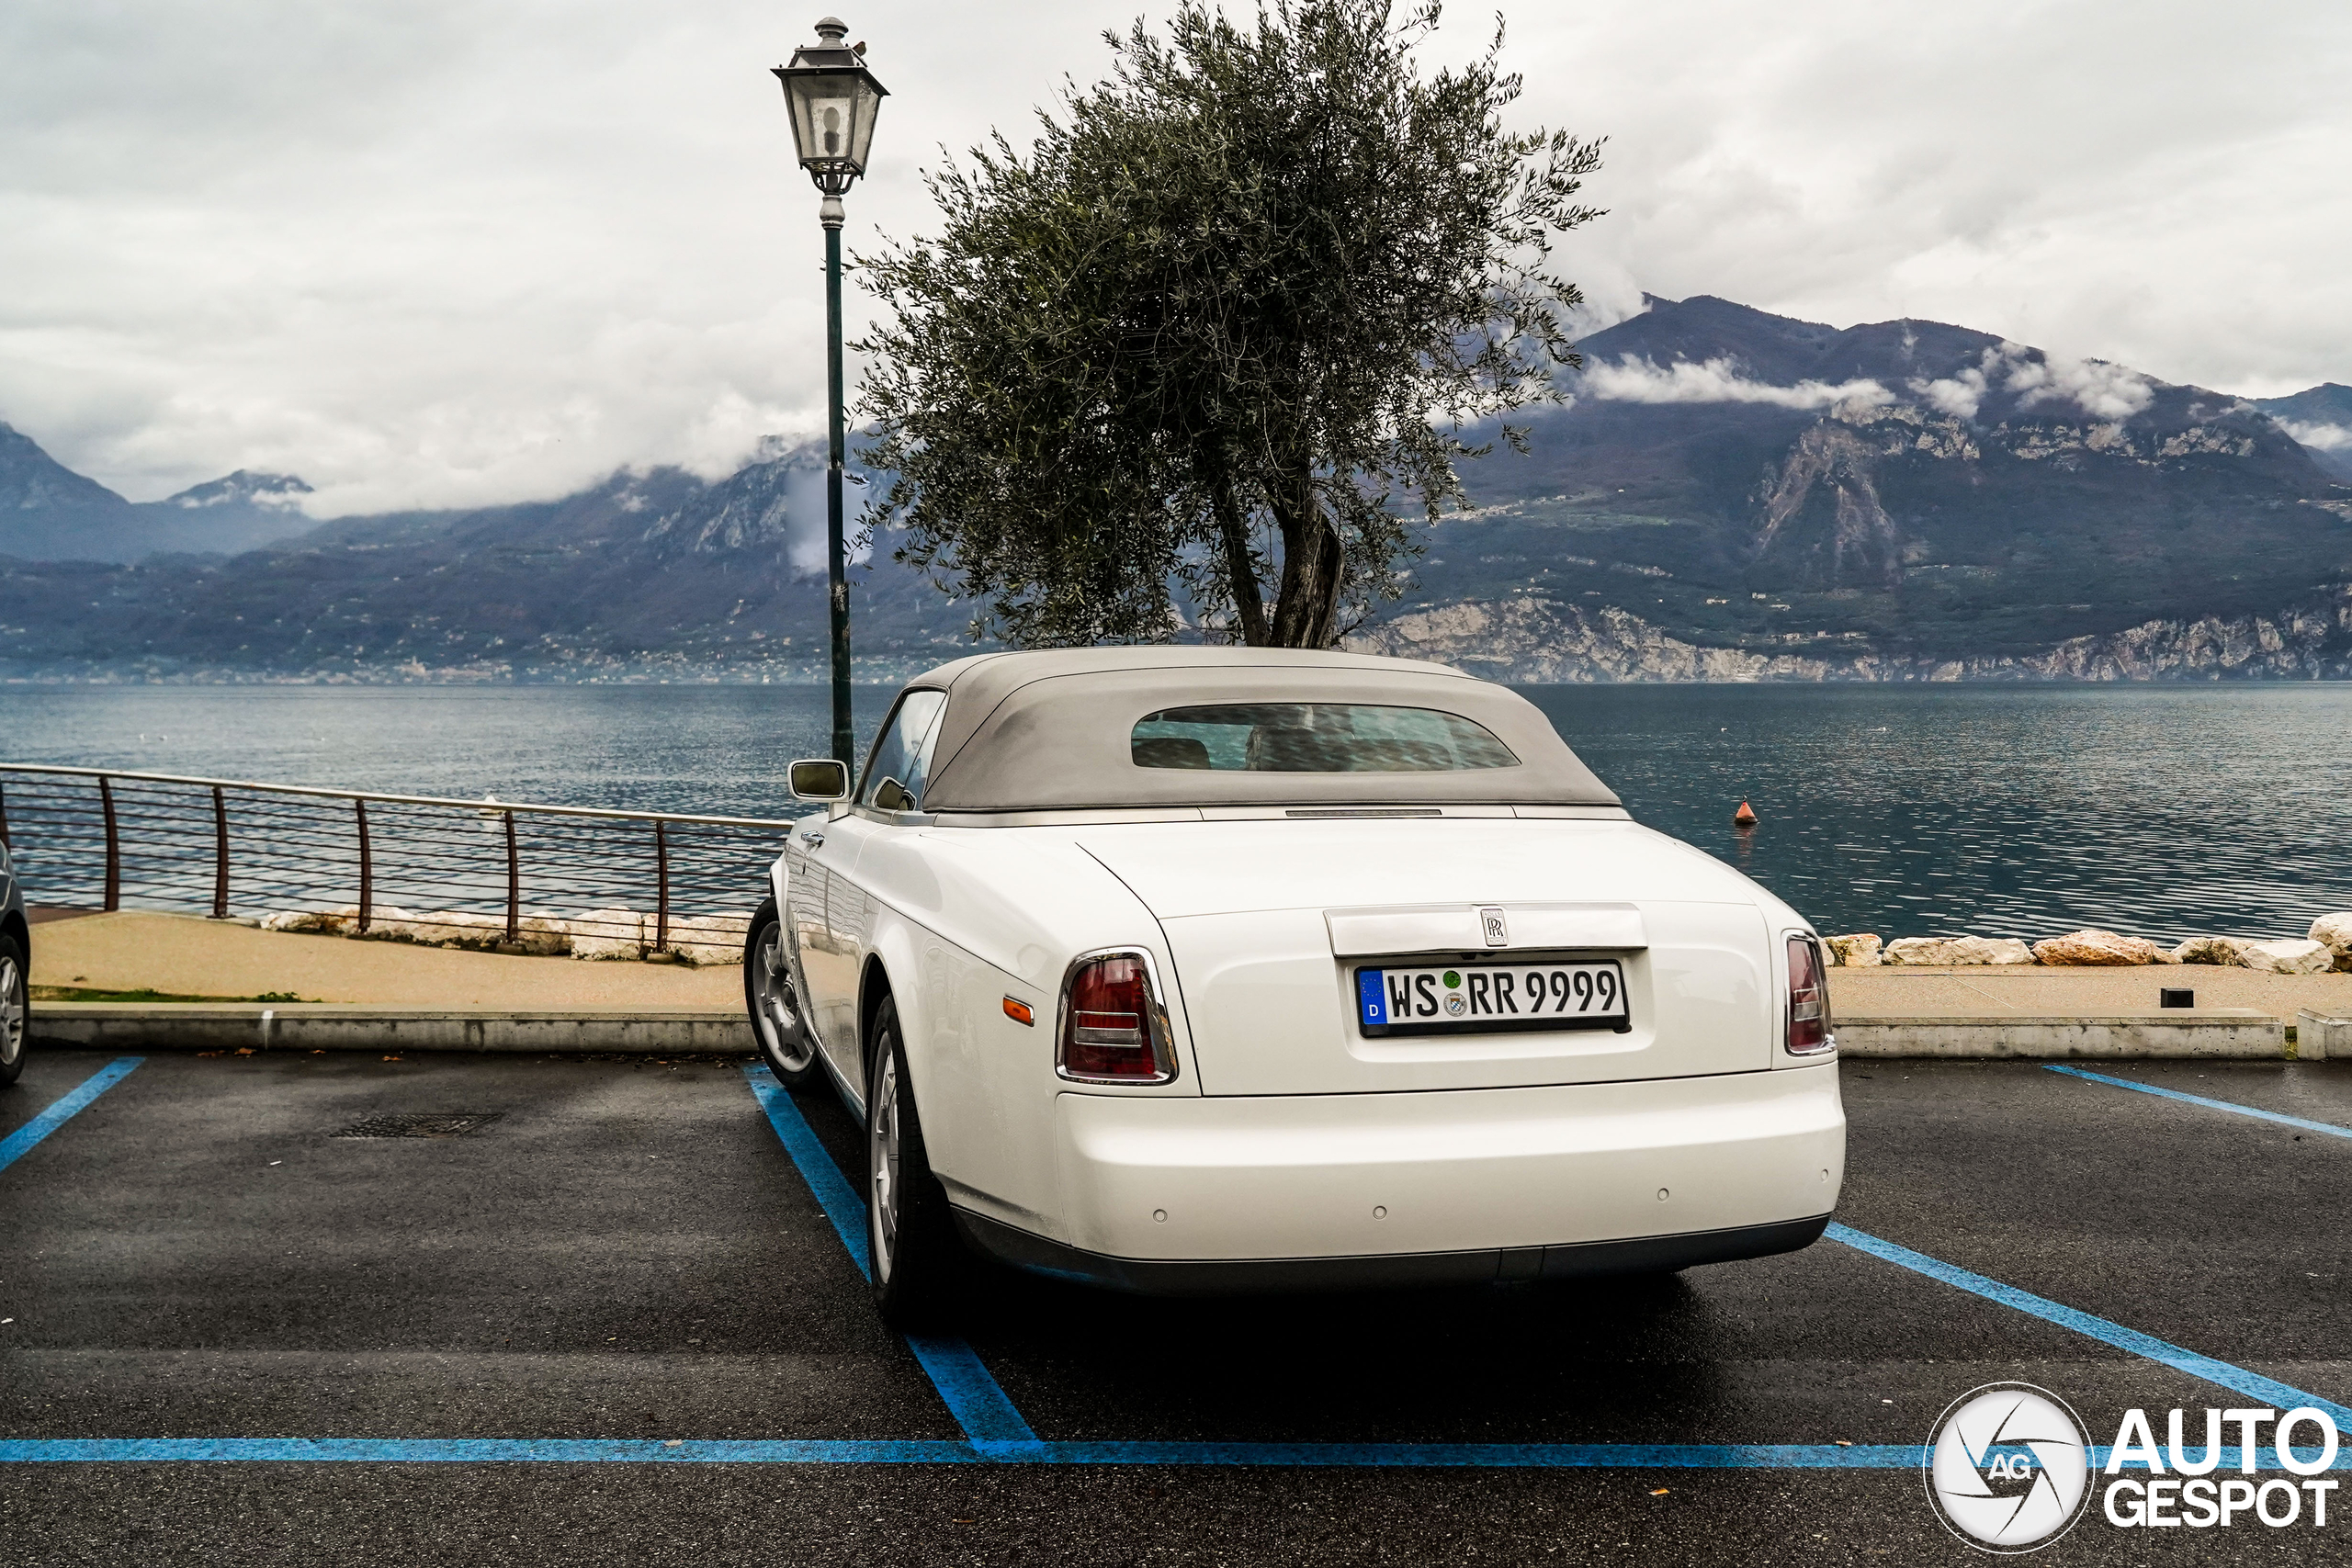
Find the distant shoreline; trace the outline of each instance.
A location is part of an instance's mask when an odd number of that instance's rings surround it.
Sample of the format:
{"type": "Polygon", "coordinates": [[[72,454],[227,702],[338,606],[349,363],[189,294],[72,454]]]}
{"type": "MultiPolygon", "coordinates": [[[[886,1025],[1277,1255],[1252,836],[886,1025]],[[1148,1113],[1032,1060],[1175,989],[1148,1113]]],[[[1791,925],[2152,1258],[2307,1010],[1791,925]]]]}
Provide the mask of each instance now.
{"type": "MultiPolygon", "coordinates": [[[[302,688],[480,688],[690,685],[703,686],[824,688],[831,678],[821,671],[744,672],[689,670],[575,675],[532,671],[497,673],[436,670],[419,675],[382,672],[209,671],[196,674],[129,673],[0,675],[0,690],[299,687],[302,688]]],[[[1769,676],[1708,679],[1639,676],[1613,679],[1524,679],[1509,672],[1491,674],[1473,669],[1464,671],[1511,687],[1743,688],[1886,690],[1957,687],[1978,689],[2158,690],[2229,688],[2270,689],[2352,685],[2352,675],[2218,675],[2201,672],[2143,677],[2109,678],[1998,677],[1937,678],[1918,676],[1880,678],[1769,676]]],[[[919,673],[965,655],[958,653],[930,660],[892,661],[881,669],[860,668],[852,678],[855,685],[894,689],[919,673]]]]}

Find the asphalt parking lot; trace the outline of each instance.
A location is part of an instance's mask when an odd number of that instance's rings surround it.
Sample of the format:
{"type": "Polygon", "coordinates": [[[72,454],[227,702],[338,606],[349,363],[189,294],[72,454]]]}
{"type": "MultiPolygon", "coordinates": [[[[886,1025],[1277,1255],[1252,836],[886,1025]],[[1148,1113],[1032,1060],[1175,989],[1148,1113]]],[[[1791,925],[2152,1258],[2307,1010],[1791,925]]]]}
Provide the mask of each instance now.
{"type": "MultiPolygon", "coordinates": [[[[2105,1445],[2127,1406],[2164,1410],[2352,1401],[2352,1065],[2132,1064],[2086,1077],[2027,1064],[1847,1063],[1850,1151],[1839,1231],[1802,1254],[1635,1282],[1224,1302],[1136,1300],[1006,1275],[976,1281],[962,1338],[910,1343],[879,1325],[839,1228],[857,1134],[831,1096],[786,1097],[741,1063],[155,1053],[127,1067],[108,1055],[48,1051],[0,1100],[0,1563],[560,1562],[1236,1563],[1976,1562],[1927,1505],[1917,1451],[1940,1410],[1977,1384],[2022,1380],[2059,1393],[2105,1445]],[[498,1112],[458,1137],[336,1137],[376,1115],[498,1112]]],[[[2093,1509],[2042,1561],[2345,1562],[2351,1525],[2120,1529],[2093,1509]]]]}

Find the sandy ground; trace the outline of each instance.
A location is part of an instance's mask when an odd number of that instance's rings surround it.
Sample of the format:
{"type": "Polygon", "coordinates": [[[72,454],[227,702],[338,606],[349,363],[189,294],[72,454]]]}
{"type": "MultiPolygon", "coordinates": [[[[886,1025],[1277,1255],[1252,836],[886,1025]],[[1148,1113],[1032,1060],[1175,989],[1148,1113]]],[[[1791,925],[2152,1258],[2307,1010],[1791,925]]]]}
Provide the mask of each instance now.
{"type": "Polygon", "coordinates": [[[542,1010],[612,1008],[718,1010],[742,1006],[742,970],[737,965],[696,969],[679,964],[511,956],[326,936],[266,932],[244,925],[169,914],[128,911],[42,922],[32,931],[32,985],[122,990],[141,988],[187,996],[241,997],[288,991],[306,1000],[399,1006],[542,1010]]]}
{"type": "Polygon", "coordinates": [[[2189,987],[2199,1010],[2245,1008],[2268,1012],[2291,1024],[2301,1008],[2324,1013],[2352,1014],[2352,974],[2282,976],[2210,964],[2052,969],[2036,965],[1838,967],[1829,970],[1833,1013],[1851,1017],[2017,1015],[2034,1016],[2105,1016],[2157,1011],[2161,988],[2189,987]]]}
{"type": "MultiPolygon", "coordinates": [[[[239,924],[150,912],[123,912],[43,922],[34,930],[32,984],[215,997],[288,992],[311,1000],[395,1006],[548,1010],[621,1008],[719,1010],[741,1005],[741,968],[509,956],[332,937],[266,932],[239,924]]],[[[2301,1008],[2352,1016],[2352,974],[2286,976],[2208,965],[2070,969],[2017,966],[1835,968],[1829,971],[1834,1011],[1841,1016],[2110,1015],[2156,1011],[2162,987],[2190,987],[2199,1009],[2253,1008],[2291,1023],[2301,1008]]]]}

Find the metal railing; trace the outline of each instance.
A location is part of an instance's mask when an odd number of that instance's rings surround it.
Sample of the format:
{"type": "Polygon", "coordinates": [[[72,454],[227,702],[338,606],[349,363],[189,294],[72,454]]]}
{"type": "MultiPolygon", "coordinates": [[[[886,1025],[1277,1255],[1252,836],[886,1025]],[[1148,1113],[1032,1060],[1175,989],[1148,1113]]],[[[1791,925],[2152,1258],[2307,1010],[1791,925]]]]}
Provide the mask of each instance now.
{"type": "Polygon", "coordinates": [[[788,821],[440,798],[95,769],[0,764],[0,830],[28,904],[112,911],[135,907],[229,918],[264,916],[280,926],[458,945],[628,956],[630,948],[657,953],[741,945],[744,918],[763,895],[766,869],[792,825],[788,821]]]}

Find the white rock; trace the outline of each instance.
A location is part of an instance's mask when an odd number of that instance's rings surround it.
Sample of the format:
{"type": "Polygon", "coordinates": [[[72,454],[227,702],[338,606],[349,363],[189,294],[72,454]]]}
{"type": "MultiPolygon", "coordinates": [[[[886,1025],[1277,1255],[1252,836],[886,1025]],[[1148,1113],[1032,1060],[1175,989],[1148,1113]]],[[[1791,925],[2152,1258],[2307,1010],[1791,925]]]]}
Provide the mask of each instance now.
{"type": "Polygon", "coordinates": [[[2290,975],[2326,973],[2333,965],[2334,954],[2325,943],[2299,938],[2246,942],[2241,948],[2240,964],[2248,968],[2264,972],[2290,975]]]}
{"type": "Polygon", "coordinates": [[[2266,973],[2287,974],[2310,974],[2326,972],[2332,965],[2335,956],[2324,942],[2296,939],[2260,941],[2226,937],[2193,937],[2174,950],[2175,956],[2187,963],[2239,966],[2266,973]]]}
{"type": "Polygon", "coordinates": [[[469,911],[435,911],[414,914],[407,923],[406,940],[421,944],[487,950],[504,939],[504,919],[469,911]]]}
{"type": "Polygon", "coordinates": [[[355,905],[329,910],[304,910],[277,912],[266,917],[259,922],[259,929],[275,931],[324,934],[346,934],[354,927],[358,910],[355,905]]]}
{"type": "Polygon", "coordinates": [[[571,953],[574,958],[585,960],[640,960],[650,939],[648,918],[626,908],[605,908],[573,917],[566,922],[571,933],[571,953]]]}
{"type": "Polygon", "coordinates": [[[1834,966],[1876,966],[1883,963],[1881,937],[1876,933],[1851,933],[1823,938],[1828,963],[1834,966]]]}
{"type": "MultiPolygon", "coordinates": [[[[669,946],[681,962],[696,965],[740,964],[749,932],[748,916],[673,916],[666,926],[669,946]]],[[[654,935],[654,924],[649,920],[645,929],[649,940],[654,935]]]]}
{"type": "MultiPolygon", "coordinates": [[[[388,910],[402,918],[372,922],[369,937],[479,951],[495,951],[507,944],[507,922],[504,916],[465,911],[438,911],[414,914],[388,910]]],[[[527,955],[560,956],[571,950],[571,937],[566,922],[540,916],[524,916],[518,921],[515,946],[527,955]]]]}
{"type": "Polygon", "coordinates": [[[2032,951],[2036,961],[2049,966],[2098,966],[2161,964],[2179,963],[2170,952],[2145,939],[2122,935],[2098,928],[2086,928],[2033,944],[2032,951]]]}
{"type": "Polygon", "coordinates": [[[2324,943],[2333,953],[2333,967],[2339,971],[2352,971],[2352,912],[2324,914],[2314,920],[2308,933],[2310,939],[2324,943]]]}
{"type": "Polygon", "coordinates": [[[1936,965],[2032,964],[2035,959],[2029,945],[2020,940],[1962,936],[1946,938],[1902,937],[1885,945],[1883,960],[1889,964],[1936,965]]]}
{"type": "MultiPolygon", "coordinates": [[[[568,923],[561,919],[540,916],[522,916],[518,921],[516,943],[526,955],[561,956],[571,952],[571,940],[568,923]]],[[[500,938],[503,942],[503,922],[500,921],[500,938]]]]}
{"type": "Polygon", "coordinates": [[[413,917],[409,911],[395,906],[376,905],[371,908],[369,927],[365,932],[359,931],[355,923],[350,934],[356,938],[368,940],[410,941],[409,924],[413,917]]]}

